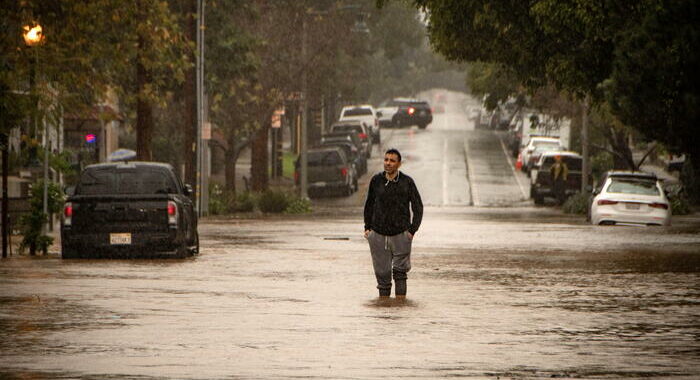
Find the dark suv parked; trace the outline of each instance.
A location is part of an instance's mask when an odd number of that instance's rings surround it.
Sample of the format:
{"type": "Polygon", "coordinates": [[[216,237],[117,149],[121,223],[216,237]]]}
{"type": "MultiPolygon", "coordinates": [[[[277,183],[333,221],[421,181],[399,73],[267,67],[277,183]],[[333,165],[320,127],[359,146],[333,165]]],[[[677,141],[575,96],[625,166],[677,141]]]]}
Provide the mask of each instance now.
{"type": "Polygon", "coordinates": [[[421,129],[424,129],[433,121],[432,110],[427,101],[421,101],[416,99],[400,98],[395,98],[389,104],[389,106],[398,107],[397,111],[392,118],[393,126],[398,127],[402,127],[416,125],[421,129]]]}

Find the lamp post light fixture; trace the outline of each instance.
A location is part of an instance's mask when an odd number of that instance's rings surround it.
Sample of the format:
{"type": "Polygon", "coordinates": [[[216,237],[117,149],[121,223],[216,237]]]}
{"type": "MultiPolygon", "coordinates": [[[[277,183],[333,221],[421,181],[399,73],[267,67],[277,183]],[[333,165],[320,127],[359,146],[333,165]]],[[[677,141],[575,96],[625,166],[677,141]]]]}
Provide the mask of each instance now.
{"type": "Polygon", "coordinates": [[[38,23],[33,26],[28,25],[23,27],[24,30],[23,37],[26,45],[30,46],[34,46],[42,43],[44,40],[43,29],[38,23]]]}

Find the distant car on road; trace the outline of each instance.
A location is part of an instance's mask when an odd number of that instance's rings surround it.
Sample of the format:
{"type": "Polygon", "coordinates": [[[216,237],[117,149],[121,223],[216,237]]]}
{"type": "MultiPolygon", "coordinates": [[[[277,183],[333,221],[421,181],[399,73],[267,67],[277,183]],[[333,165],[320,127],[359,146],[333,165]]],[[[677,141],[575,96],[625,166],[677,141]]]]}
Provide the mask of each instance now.
{"type": "MultiPolygon", "coordinates": [[[[350,195],[358,189],[357,175],[354,167],[341,147],[320,147],[311,149],[307,152],[308,178],[308,190],[309,194],[328,193],[328,192],[337,191],[344,195],[350,195]]],[[[299,161],[297,159],[296,166],[295,179],[298,185],[300,181],[299,168],[299,161]]]]}
{"type": "Polygon", "coordinates": [[[568,171],[567,179],[564,185],[564,193],[566,197],[581,191],[582,169],[582,158],[578,153],[564,151],[544,152],[531,169],[531,179],[530,196],[538,206],[544,203],[545,197],[556,197],[551,174],[550,169],[555,162],[555,157],[560,156],[567,167],[568,171]]]}
{"type": "Polygon", "coordinates": [[[396,106],[392,107],[386,106],[388,107],[380,107],[376,109],[377,113],[378,121],[380,128],[389,128],[393,126],[393,117],[399,109],[396,106]]]}
{"type": "Polygon", "coordinates": [[[606,174],[601,182],[601,186],[593,191],[593,196],[589,212],[591,223],[595,225],[648,225],[668,226],[671,222],[671,211],[670,204],[657,177],[653,173],[613,171],[606,174]]]}
{"type": "Polygon", "coordinates": [[[61,235],[62,255],[63,259],[110,257],[126,258],[139,257],[182,257],[199,253],[199,239],[197,231],[197,218],[191,198],[192,190],[189,185],[183,185],[170,164],[149,162],[120,162],[89,165],[82,171],[78,184],[66,201],[61,223],[61,235]]]}
{"type": "Polygon", "coordinates": [[[343,107],[341,111],[339,121],[349,121],[358,120],[364,122],[367,126],[372,138],[372,143],[380,144],[380,127],[376,111],[371,105],[352,105],[343,107]]]}
{"type": "Polygon", "coordinates": [[[396,112],[392,118],[394,127],[403,127],[416,125],[421,129],[425,129],[433,120],[432,110],[428,102],[415,99],[403,98],[395,98],[388,104],[391,106],[398,107],[396,112]]]}

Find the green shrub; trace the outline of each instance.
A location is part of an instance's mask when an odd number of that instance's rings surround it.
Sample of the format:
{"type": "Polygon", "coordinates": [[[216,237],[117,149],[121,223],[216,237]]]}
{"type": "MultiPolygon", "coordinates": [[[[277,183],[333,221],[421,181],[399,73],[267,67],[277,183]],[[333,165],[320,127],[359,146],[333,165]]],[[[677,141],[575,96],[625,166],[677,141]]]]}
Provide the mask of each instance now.
{"type": "Polygon", "coordinates": [[[567,199],[564,203],[562,207],[563,212],[569,214],[576,214],[583,215],[587,214],[588,204],[590,194],[578,192],[567,199]]]}
{"type": "Polygon", "coordinates": [[[311,212],[311,200],[307,199],[300,198],[295,196],[296,197],[290,197],[290,201],[288,206],[284,211],[284,213],[289,214],[302,214],[311,212]]]}
{"type": "Polygon", "coordinates": [[[258,206],[261,211],[267,213],[280,213],[284,211],[290,203],[289,197],[286,193],[279,191],[268,190],[261,193],[258,198],[258,206]]]}
{"type": "MultiPolygon", "coordinates": [[[[21,226],[23,238],[18,249],[22,252],[28,248],[30,256],[39,251],[47,255],[49,246],[53,243],[53,238],[45,235],[42,232],[43,225],[48,221],[48,216],[43,210],[44,182],[41,179],[32,185],[30,197],[30,204],[31,208],[29,213],[22,216],[19,222],[21,226]]],[[[56,213],[61,211],[64,201],[64,196],[58,184],[52,182],[47,184],[47,208],[50,213],[56,213]]]]}
{"type": "Polygon", "coordinates": [[[249,192],[244,192],[239,194],[234,198],[232,207],[232,211],[237,212],[253,212],[255,205],[255,197],[249,192]]]}
{"type": "Polygon", "coordinates": [[[231,211],[233,199],[229,191],[228,191],[218,184],[214,184],[209,187],[209,211],[211,215],[220,215],[229,213],[231,211]]]}
{"type": "Polygon", "coordinates": [[[682,184],[673,184],[665,188],[671,207],[671,211],[673,215],[687,215],[692,212],[691,203],[682,184]]]}

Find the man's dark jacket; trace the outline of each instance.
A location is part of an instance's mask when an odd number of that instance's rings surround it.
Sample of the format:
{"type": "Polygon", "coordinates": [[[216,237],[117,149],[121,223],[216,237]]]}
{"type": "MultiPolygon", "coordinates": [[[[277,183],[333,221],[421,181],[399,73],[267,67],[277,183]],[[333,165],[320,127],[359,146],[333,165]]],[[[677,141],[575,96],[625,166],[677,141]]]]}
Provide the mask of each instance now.
{"type": "Polygon", "coordinates": [[[394,180],[387,180],[384,171],[372,176],[364,208],[364,214],[365,230],[371,230],[383,235],[393,236],[408,231],[412,234],[416,233],[421,223],[423,212],[423,207],[420,195],[412,178],[400,172],[394,180]],[[411,221],[411,211],[414,213],[411,221]]]}

